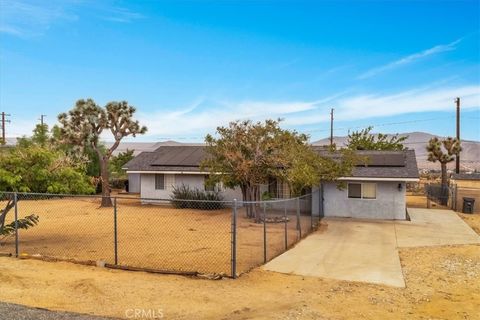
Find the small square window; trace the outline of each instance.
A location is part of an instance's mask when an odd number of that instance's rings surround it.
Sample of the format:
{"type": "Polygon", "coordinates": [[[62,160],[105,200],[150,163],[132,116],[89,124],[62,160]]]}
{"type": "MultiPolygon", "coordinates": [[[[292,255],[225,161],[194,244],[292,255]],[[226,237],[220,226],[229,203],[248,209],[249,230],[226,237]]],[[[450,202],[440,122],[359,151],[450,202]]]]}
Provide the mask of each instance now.
{"type": "Polygon", "coordinates": [[[155,189],[158,190],[165,190],[165,175],[163,174],[155,174],[155,189]]]}
{"type": "Polygon", "coordinates": [[[367,199],[376,199],[376,183],[363,183],[362,186],[362,198],[367,199]]]}
{"type": "Polygon", "coordinates": [[[361,190],[361,184],[359,183],[349,183],[348,186],[348,197],[351,198],[361,198],[362,193],[361,190]]]}

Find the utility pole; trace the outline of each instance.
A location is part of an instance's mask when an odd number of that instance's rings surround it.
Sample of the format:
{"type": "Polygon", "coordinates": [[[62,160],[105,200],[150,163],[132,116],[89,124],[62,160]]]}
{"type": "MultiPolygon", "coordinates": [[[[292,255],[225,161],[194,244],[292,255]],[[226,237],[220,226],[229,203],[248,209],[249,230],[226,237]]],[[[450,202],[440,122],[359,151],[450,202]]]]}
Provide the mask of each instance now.
{"type": "Polygon", "coordinates": [[[333,147],[333,125],[334,115],[333,117],[334,112],[334,108],[331,108],[330,117],[330,134],[331,132],[330,137],[330,147],[333,147]]]}
{"type": "Polygon", "coordinates": [[[40,117],[40,119],[39,119],[41,123],[41,127],[43,128],[44,122],[44,117],[47,115],[41,114],[40,117]]]}
{"type": "Polygon", "coordinates": [[[4,113],[6,112],[2,112],[1,115],[1,121],[2,135],[2,139],[0,143],[0,144],[5,145],[6,143],[5,125],[5,124],[10,122],[10,120],[8,120],[5,118],[11,115],[9,114],[4,113]]]}
{"type": "MultiPolygon", "coordinates": [[[[460,99],[458,96],[455,100],[456,106],[456,137],[459,142],[460,142],[460,99]]],[[[460,172],[460,154],[459,152],[456,156],[456,173],[459,174],[460,172]]]]}
{"type": "Polygon", "coordinates": [[[39,121],[40,119],[41,122],[41,126],[43,129],[44,123],[44,117],[46,117],[46,115],[42,114],[41,113],[39,121]]]}

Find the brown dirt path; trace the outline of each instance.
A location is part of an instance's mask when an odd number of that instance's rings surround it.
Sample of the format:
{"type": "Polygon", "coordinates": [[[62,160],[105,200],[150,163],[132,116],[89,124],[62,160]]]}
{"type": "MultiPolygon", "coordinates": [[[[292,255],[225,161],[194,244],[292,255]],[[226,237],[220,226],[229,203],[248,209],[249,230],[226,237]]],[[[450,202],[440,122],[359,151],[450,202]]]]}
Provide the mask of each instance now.
{"type": "Polygon", "coordinates": [[[39,307],[117,317],[126,317],[125,312],[132,308],[142,308],[146,310],[156,310],[161,309],[166,319],[367,319],[480,319],[480,246],[476,245],[432,247],[404,249],[400,252],[407,288],[403,289],[377,285],[286,275],[256,269],[234,281],[229,279],[217,281],[196,279],[179,276],[156,275],[104,269],[65,263],[52,263],[33,260],[21,260],[10,258],[0,258],[0,300],[39,307]]]}

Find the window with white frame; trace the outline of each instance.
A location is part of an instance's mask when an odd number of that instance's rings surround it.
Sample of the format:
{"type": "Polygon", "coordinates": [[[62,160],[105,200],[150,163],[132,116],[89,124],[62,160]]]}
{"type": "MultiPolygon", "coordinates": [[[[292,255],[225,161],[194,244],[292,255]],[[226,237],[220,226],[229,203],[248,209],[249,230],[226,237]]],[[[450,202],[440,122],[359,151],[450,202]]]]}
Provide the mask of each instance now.
{"type": "Polygon", "coordinates": [[[155,174],[155,189],[158,190],[165,190],[165,175],[163,174],[155,174]]]}
{"type": "Polygon", "coordinates": [[[348,198],[365,199],[376,199],[376,190],[377,184],[375,183],[348,183],[348,198]]]}

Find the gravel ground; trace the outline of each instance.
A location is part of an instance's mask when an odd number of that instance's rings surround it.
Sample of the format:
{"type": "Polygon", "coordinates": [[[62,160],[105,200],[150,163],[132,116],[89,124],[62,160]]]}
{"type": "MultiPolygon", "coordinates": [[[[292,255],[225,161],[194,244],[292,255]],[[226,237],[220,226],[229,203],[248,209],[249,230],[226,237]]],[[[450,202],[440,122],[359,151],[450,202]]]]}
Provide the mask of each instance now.
{"type": "Polygon", "coordinates": [[[20,305],[0,302],[0,311],[1,319],[18,320],[62,320],[66,319],[71,320],[91,320],[114,319],[112,318],[106,318],[93,316],[74,313],[51,311],[45,309],[25,307],[20,305]]]}

